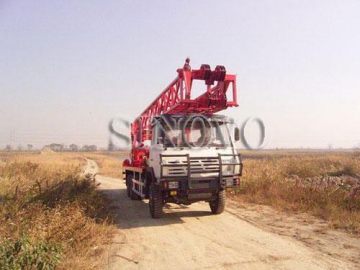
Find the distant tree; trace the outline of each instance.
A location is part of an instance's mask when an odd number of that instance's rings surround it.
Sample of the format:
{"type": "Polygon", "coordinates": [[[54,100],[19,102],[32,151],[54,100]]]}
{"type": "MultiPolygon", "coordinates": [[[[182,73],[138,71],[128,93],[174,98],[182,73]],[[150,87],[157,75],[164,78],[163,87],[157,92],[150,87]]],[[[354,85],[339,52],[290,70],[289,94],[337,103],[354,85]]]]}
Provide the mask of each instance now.
{"type": "Polygon", "coordinates": [[[89,147],[89,151],[97,151],[97,146],[95,145],[90,145],[89,147]]]}
{"type": "Polygon", "coordinates": [[[88,145],[83,145],[82,147],[82,151],[90,151],[89,148],[90,150],[90,146],[88,145]]]}
{"type": "Polygon", "coordinates": [[[12,147],[9,143],[7,146],[6,144],[5,151],[12,151],[12,147]]]}
{"type": "Polygon", "coordinates": [[[27,147],[29,151],[31,151],[33,147],[33,145],[31,144],[27,144],[27,147]]]}
{"type": "Polygon", "coordinates": [[[83,151],[88,152],[93,151],[97,151],[97,146],[95,145],[83,145],[81,149],[83,151]]]}
{"type": "Polygon", "coordinates": [[[75,144],[70,144],[69,146],[69,150],[75,152],[79,150],[79,147],[75,144]]]}
{"type": "Polygon", "coordinates": [[[63,144],[53,143],[49,145],[50,149],[54,151],[62,151],[64,150],[64,146],[63,144]]]}
{"type": "Polygon", "coordinates": [[[20,143],[18,146],[18,151],[22,151],[22,145],[20,143]]]}

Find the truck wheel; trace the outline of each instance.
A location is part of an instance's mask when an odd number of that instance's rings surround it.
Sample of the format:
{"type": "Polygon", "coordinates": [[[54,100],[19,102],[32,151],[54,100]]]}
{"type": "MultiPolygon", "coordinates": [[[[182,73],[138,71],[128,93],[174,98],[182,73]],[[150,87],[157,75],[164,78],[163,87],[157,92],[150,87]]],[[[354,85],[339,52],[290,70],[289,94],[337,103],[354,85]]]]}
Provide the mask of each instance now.
{"type": "Polygon", "coordinates": [[[157,219],[163,216],[163,201],[161,192],[157,186],[153,183],[152,183],[150,187],[149,202],[150,213],[152,217],[152,218],[157,219]]]}
{"type": "Polygon", "coordinates": [[[219,191],[218,195],[216,199],[217,200],[211,201],[209,202],[212,214],[220,214],[224,211],[225,207],[226,195],[226,191],[224,190],[220,191],[219,191]]]}
{"type": "Polygon", "coordinates": [[[153,181],[153,179],[151,173],[147,173],[146,176],[145,194],[145,199],[149,199],[150,189],[150,183],[154,182],[153,181]]]}

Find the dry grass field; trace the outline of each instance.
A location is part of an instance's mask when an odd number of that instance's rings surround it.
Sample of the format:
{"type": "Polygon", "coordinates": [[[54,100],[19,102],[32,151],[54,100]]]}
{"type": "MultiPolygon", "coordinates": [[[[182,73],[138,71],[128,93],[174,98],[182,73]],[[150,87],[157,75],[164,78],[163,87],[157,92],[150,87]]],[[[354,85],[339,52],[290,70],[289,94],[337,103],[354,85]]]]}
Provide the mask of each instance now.
{"type": "Polygon", "coordinates": [[[360,152],[352,151],[337,152],[333,151],[271,151],[249,152],[243,151],[244,163],[244,168],[242,180],[240,187],[236,192],[236,200],[268,205],[280,210],[300,212],[308,212],[329,221],[333,228],[340,228],[356,235],[360,235],[360,152]]]}
{"type": "Polygon", "coordinates": [[[102,252],[99,246],[110,240],[113,228],[109,226],[108,215],[105,207],[107,202],[103,195],[96,191],[96,185],[91,177],[79,175],[86,162],[79,154],[63,153],[56,153],[46,150],[41,152],[23,153],[0,153],[0,261],[1,269],[55,269],[87,269],[96,267],[102,252]]]}
{"type": "MultiPolygon", "coordinates": [[[[128,157],[128,152],[64,153],[55,153],[48,150],[38,152],[28,152],[18,153],[0,152],[0,261],[1,269],[53,269],[56,265],[57,269],[85,269],[98,268],[100,259],[103,254],[101,246],[111,240],[114,229],[109,220],[109,214],[106,209],[108,202],[101,193],[97,192],[94,179],[81,175],[87,158],[95,160],[100,168],[99,174],[121,179],[121,159],[128,157]]],[[[344,230],[354,235],[360,236],[360,152],[310,151],[240,151],[243,155],[244,170],[241,185],[232,195],[232,199],[243,202],[269,205],[279,210],[290,212],[307,212],[328,221],[332,227],[344,230]]]]}

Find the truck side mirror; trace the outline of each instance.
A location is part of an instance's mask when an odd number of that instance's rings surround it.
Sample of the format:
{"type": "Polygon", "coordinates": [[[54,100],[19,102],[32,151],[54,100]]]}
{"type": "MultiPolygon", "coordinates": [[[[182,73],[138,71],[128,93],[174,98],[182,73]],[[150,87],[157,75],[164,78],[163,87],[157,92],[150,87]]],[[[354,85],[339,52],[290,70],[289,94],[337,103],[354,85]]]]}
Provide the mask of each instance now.
{"type": "Polygon", "coordinates": [[[238,127],[235,127],[234,133],[234,137],[235,141],[239,141],[240,139],[240,132],[238,127]]]}

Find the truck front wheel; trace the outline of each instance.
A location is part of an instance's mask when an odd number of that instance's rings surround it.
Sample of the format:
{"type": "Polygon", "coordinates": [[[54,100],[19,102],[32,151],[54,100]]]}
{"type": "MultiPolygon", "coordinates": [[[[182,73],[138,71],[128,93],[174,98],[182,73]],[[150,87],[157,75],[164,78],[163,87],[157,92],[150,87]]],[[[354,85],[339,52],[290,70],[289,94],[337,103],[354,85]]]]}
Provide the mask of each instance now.
{"type": "Polygon", "coordinates": [[[216,200],[212,201],[209,202],[212,214],[220,214],[224,211],[225,207],[226,195],[226,191],[224,190],[220,191],[219,190],[216,200]]]}
{"type": "Polygon", "coordinates": [[[149,203],[150,213],[152,217],[152,218],[157,219],[163,216],[163,200],[161,192],[158,187],[158,186],[155,185],[155,183],[151,183],[149,195],[149,203]]]}

